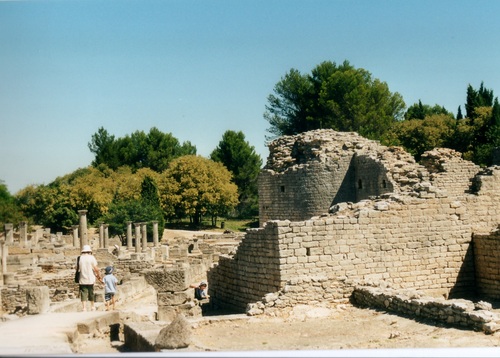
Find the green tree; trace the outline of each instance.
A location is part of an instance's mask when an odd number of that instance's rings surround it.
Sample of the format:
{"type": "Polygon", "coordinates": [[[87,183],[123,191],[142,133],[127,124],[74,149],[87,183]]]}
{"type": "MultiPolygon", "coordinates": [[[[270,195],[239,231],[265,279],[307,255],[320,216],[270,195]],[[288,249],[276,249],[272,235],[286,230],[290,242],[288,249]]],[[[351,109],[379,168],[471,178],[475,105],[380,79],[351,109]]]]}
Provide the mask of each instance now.
{"type": "Polygon", "coordinates": [[[405,114],[405,120],[414,119],[425,119],[425,117],[433,115],[441,115],[439,114],[447,115],[453,118],[453,114],[445,109],[445,107],[437,105],[437,104],[431,107],[430,105],[423,105],[419,99],[419,102],[409,107],[405,114]]]}
{"type": "Polygon", "coordinates": [[[477,91],[469,84],[467,88],[467,94],[465,107],[466,111],[466,117],[473,122],[477,115],[476,108],[483,107],[491,107],[493,104],[493,91],[485,88],[483,82],[481,82],[480,87],[477,91]]]}
{"type": "MultiPolygon", "coordinates": [[[[146,175],[143,179],[141,185],[140,198],[139,200],[129,197],[123,198],[117,195],[109,206],[109,211],[98,220],[108,223],[110,234],[114,235],[118,235],[123,238],[126,232],[126,221],[139,222],[145,222],[158,221],[158,231],[161,235],[164,229],[165,221],[163,215],[163,211],[160,204],[157,185],[153,177],[146,175]]],[[[148,240],[152,242],[152,236],[153,232],[152,225],[148,225],[148,240]]]]}
{"type": "Polygon", "coordinates": [[[325,61],[314,68],[310,75],[303,75],[297,69],[292,69],[274,86],[274,94],[269,95],[264,117],[271,125],[267,131],[276,136],[296,134],[313,129],[324,128],[330,128],[339,131],[355,131],[368,138],[377,139],[395,123],[403,118],[405,104],[400,94],[390,92],[386,83],[372,77],[370,73],[363,69],[356,69],[346,61],[339,66],[333,62],[325,61]]]}
{"type": "Polygon", "coordinates": [[[115,143],[115,137],[111,135],[101,126],[96,133],[92,135],[91,141],[88,145],[91,152],[95,155],[95,159],[93,160],[92,165],[96,167],[101,164],[106,164],[108,167],[116,169],[119,165],[117,154],[117,149],[115,143]]]}
{"type": "Polygon", "coordinates": [[[222,164],[200,156],[188,155],[173,160],[168,168],[162,175],[159,187],[161,202],[167,217],[178,218],[189,217],[193,224],[200,225],[203,215],[209,215],[212,219],[212,224],[216,225],[217,217],[227,215],[238,203],[237,187],[232,181],[231,172],[222,164]]]}
{"type": "Polygon", "coordinates": [[[212,152],[210,157],[213,161],[222,163],[232,174],[234,182],[238,188],[238,197],[239,203],[237,207],[238,215],[242,217],[249,217],[258,215],[258,192],[257,179],[262,163],[261,157],[255,152],[255,148],[245,141],[245,136],[241,131],[237,132],[229,130],[223,134],[223,136],[217,147],[212,152]]]}
{"type": "Polygon", "coordinates": [[[397,138],[390,144],[402,146],[418,160],[424,152],[437,147],[450,147],[454,137],[456,122],[450,115],[442,114],[434,114],[421,119],[410,119],[399,123],[393,128],[392,133],[397,138]]]}
{"type": "Polygon", "coordinates": [[[21,212],[16,202],[15,197],[10,194],[7,187],[4,182],[0,179],[0,224],[3,229],[4,223],[11,223],[17,225],[21,221],[25,221],[25,218],[21,212]]]}
{"type": "Polygon", "coordinates": [[[48,184],[50,185],[28,186],[17,193],[16,198],[19,207],[23,213],[31,222],[45,226],[57,231],[68,231],[72,225],[78,222],[78,216],[76,211],[71,208],[67,185],[60,185],[48,184]]]}
{"type": "Polygon", "coordinates": [[[16,196],[16,201],[21,211],[33,222],[57,230],[68,230],[73,225],[78,223],[78,210],[83,209],[87,210],[87,218],[90,225],[95,225],[97,221],[105,217],[113,204],[124,202],[141,202],[142,186],[145,177],[149,177],[154,182],[160,175],[148,168],[139,169],[134,174],[129,167],[121,167],[114,171],[109,168],[104,164],[100,164],[97,168],[91,167],[78,169],[72,173],[59,177],[48,185],[29,186],[20,191],[16,196]]]}
{"type": "Polygon", "coordinates": [[[470,128],[469,142],[467,146],[468,150],[465,157],[473,161],[478,165],[487,166],[492,165],[492,153],[494,148],[500,144],[500,109],[498,103],[498,98],[494,97],[493,90],[485,88],[482,81],[479,89],[475,90],[470,84],[467,89],[467,98],[465,106],[467,113],[466,123],[470,128]]]}
{"type": "Polygon", "coordinates": [[[196,154],[196,148],[188,141],[181,144],[178,140],[169,133],[163,133],[153,126],[147,134],[142,131],[136,131],[130,135],[116,139],[108,133],[102,126],[92,138],[88,148],[96,155],[92,165],[96,167],[103,164],[116,171],[120,166],[128,166],[134,171],[143,168],[149,168],[157,172],[161,172],[167,168],[170,161],[183,155],[196,154]]]}

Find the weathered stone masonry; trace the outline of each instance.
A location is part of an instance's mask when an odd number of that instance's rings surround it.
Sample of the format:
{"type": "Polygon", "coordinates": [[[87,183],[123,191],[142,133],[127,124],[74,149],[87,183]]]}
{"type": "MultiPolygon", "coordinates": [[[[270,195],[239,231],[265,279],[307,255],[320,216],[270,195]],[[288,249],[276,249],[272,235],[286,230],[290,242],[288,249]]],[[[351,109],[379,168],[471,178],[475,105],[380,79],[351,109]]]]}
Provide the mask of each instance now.
{"type": "MultiPolygon", "coordinates": [[[[435,296],[466,297],[476,293],[495,299],[500,298],[498,287],[498,270],[488,270],[477,264],[479,257],[483,264],[487,255],[474,252],[473,237],[478,246],[483,239],[473,234],[491,234],[500,224],[500,168],[492,167],[484,170],[460,158],[458,153],[447,149],[439,149],[425,154],[422,166],[399,149],[379,146],[370,141],[357,140],[354,134],[348,133],[343,136],[324,131],[307,134],[314,148],[320,143],[330,142],[329,148],[317,149],[311,165],[305,161],[293,164],[293,158],[283,155],[280,161],[271,154],[268,160],[277,170],[264,170],[260,180],[260,194],[264,193],[261,219],[292,217],[296,221],[280,220],[266,221],[262,228],[249,230],[233,257],[221,257],[218,265],[208,272],[213,303],[247,311],[249,306],[269,312],[299,304],[326,304],[347,299],[357,284],[385,284],[394,288],[423,290],[435,296]],[[334,162],[328,152],[342,162],[338,166],[346,176],[338,179],[339,171],[330,177],[332,185],[323,185],[334,162]],[[348,188],[345,195],[353,199],[346,202],[337,202],[338,194],[333,188],[348,188]],[[354,152],[349,159],[339,154],[342,150],[354,152]],[[311,195],[312,204],[300,201],[311,195]],[[335,139],[318,141],[316,137],[326,137],[335,139]],[[301,219],[309,213],[313,214],[307,220],[301,219]],[[314,179],[315,170],[321,174],[314,179]]],[[[498,255],[498,235],[490,240],[496,244],[489,260],[498,255]]],[[[285,140],[294,149],[296,137],[285,140]]],[[[304,135],[300,144],[305,148],[304,135]]],[[[278,152],[282,154],[287,151],[282,148],[278,152]]]]}
{"type": "Polygon", "coordinates": [[[474,235],[473,238],[474,247],[475,269],[478,294],[483,297],[487,297],[500,298],[500,232],[497,231],[489,235],[474,235]]]}

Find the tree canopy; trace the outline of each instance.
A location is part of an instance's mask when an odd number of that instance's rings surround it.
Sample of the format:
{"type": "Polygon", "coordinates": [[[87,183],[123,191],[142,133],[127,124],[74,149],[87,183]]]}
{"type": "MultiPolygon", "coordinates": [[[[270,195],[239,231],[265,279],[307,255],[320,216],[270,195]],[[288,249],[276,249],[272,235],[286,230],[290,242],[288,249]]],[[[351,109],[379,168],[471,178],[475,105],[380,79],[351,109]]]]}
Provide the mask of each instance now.
{"type": "Polygon", "coordinates": [[[404,116],[405,120],[418,119],[425,119],[425,117],[433,115],[438,115],[442,114],[453,118],[453,114],[447,110],[443,106],[437,105],[432,106],[428,105],[423,105],[420,99],[419,102],[414,104],[408,108],[404,116]]]}
{"type": "Polygon", "coordinates": [[[71,226],[78,222],[78,210],[87,209],[87,218],[90,223],[95,223],[107,214],[112,204],[121,201],[141,201],[141,184],[146,176],[153,178],[159,175],[148,168],[141,169],[134,173],[127,167],[120,167],[116,172],[102,165],[98,168],[90,167],[78,169],[71,173],[58,178],[47,185],[29,186],[21,190],[16,196],[16,201],[19,208],[32,222],[61,231],[69,230],[71,226]]]}
{"type": "Polygon", "coordinates": [[[494,97],[493,90],[485,88],[482,82],[478,90],[469,84],[467,88],[467,97],[465,105],[467,116],[463,117],[460,105],[458,108],[456,120],[444,107],[437,105],[431,106],[423,104],[421,101],[409,107],[405,115],[405,120],[394,125],[391,131],[385,133],[381,140],[384,145],[401,145],[418,160],[425,151],[438,147],[447,147],[458,151],[463,154],[464,159],[470,160],[479,165],[488,166],[492,164],[492,153],[495,147],[500,146],[500,106],[498,102],[498,98],[494,97]]]}
{"type": "Polygon", "coordinates": [[[114,170],[122,166],[129,166],[133,171],[143,168],[149,168],[157,172],[161,172],[167,168],[170,161],[175,158],[185,155],[196,154],[196,148],[188,141],[181,144],[171,133],[163,133],[153,126],[147,134],[142,131],[137,131],[122,138],[115,139],[114,135],[110,135],[102,126],[92,137],[91,142],[88,144],[89,150],[96,155],[92,165],[96,167],[103,164],[114,170]]]}
{"type": "Polygon", "coordinates": [[[274,86],[274,94],[269,95],[264,117],[271,125],[267,131],[276,136],[295,134],[314,129],[329,128],[339,131],[354,131],[368,138],[377,139],[395,123],[403,118],[405,104],[400,94],[390,92],[387,84],[377,79],[373,79],[370,73],[363,69],[356,69],[347,61],[339,65],[330,61],[325,61],[314,68],[310,75],[300,73],[297,69],[292,69],[274,86]]]}
{"type": "Polygon", "coordinates": [[[168,169],[161,176],[159,185],[160,199],[167,217],[190,217],[194,225],[200,224],[202,216],[210,215],[214,221],[219,216],[225,216],[238,204],[237,186],[232,181],[232,176],[228,169],[222,164],[200,156],[188,155],[173,160],[168,169]]]}
{"type": "Polygon", "coordinates": [[[16,203],[15,197],[11,195],[6,186],[4,182],[0,180],[0,224],[2,228],[5,223],[11,223],[16,224],[20,222],[26,220],[16,203]]]}
{"type": "Polygon", "coordinates": [[[401,122],[396,125],[388,136],[393,136],[395,139],[389,144],[394,145],[402,146],[418,160],[425,151],[431,150],[437,147],[446,147],[450,148],[454,140],[455,128],[456,123],[454,119],[448,115],[444,114],[433,114],[427,116],[422,119],[411,119],[401,122]]]}
{"type": "MultiPolygon", "coordinates": [[[[164,214],[159,201],[159,194],[156,179],[149,173],[143,173],[143,178],[140,187],[140,194],[138,198],[134,198],[130,196],[124,196],[116,195],[109,206],[109,210],[99,220],[103,222],[109,223],[109,230],[111,235],[120,235],[123,237],[126,230],[127,221],[138,222],[147,222],[158,221],[158,232],[162,233],[165,225],[164,214]]],[[[147,230],[148,232],[147,237],[152,239],[153,230],[152,225],[148,225],[147,230]]],[[[135,181],[140,180],[140,177],[134,176],[135,181]]]]}
{"type": "Polygon", "coordinates": [[[210,158],[215,161],[221,163],[232,173],[234,182],[238,188],[238,196],[239,204],[237,208],[238,214],[242,216],[253,216],[258,215],[258,193],[257,178],[262,165],[262,158],[255,152],[255,148],[246,141],[243,132],[237,132],[228,130],[223,135],[222,139],[216,148],[211,153],[210,158]]]}

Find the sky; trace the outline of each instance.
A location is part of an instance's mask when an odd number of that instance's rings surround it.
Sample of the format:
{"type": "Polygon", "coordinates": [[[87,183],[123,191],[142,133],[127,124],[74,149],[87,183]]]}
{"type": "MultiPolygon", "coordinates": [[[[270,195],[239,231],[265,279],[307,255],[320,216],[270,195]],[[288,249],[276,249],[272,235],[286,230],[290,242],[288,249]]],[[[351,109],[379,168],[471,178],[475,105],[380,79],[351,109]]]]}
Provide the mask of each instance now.
{"type": "Polygon", "coordinates": [[[276,85],[292,68],[306,74],[323,61],[344,62],[369,71],[373,77],[387,83],[390,91],[400,93],[408,107],[419,101],[431,105],[438,104],[456,114],[459,105],[464,109],[468,84],[478,89],[481,82],[497,96],[500,92],[500,1],[428,0],[123,0],[54,0],[0,1],[0,178],[12,195],[29,185],[48,184],[59,177],[90,165],[94,157],[87,145],[101,126],[117,138],[155,127],[165,133],[170,133],[181,142],[189,141],[196,147],[198,154],[207,157],[216,148],[226,130],[242,131],[246,140],[265,161],[269,153],[266,143],[269,125],[263,116],[268,97],[276,85]]]}

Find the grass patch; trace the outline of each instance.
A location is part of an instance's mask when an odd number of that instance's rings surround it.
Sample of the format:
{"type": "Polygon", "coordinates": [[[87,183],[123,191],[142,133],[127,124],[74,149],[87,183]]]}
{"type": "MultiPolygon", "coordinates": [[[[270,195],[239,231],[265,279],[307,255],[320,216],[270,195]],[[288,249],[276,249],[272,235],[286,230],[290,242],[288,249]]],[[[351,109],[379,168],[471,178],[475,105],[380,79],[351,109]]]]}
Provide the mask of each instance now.
{"type": "Polygon", "coordinates": [[[259,228],[259,222],[258,218],[238,219],[226,218],[219,218],[217,222],[217,226],[213,226],[211,220],[203,220],[201,224],[195,225],[187,220],[180,221],[168,223],[165,223],[165,228],[175,230],[203,231],[207,231],[222,232],[228,230],[235,232],[245,232],[249,228],[259,228]]]}

